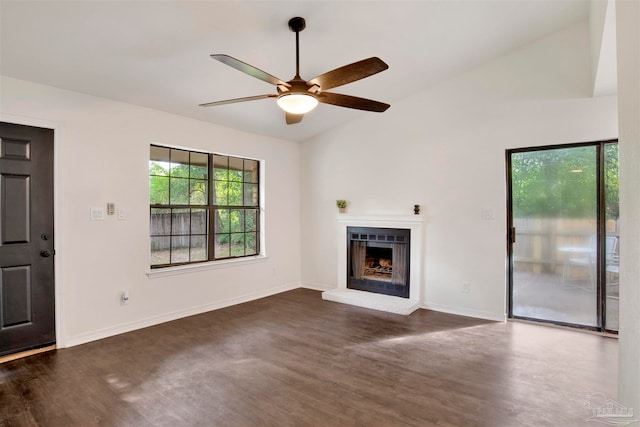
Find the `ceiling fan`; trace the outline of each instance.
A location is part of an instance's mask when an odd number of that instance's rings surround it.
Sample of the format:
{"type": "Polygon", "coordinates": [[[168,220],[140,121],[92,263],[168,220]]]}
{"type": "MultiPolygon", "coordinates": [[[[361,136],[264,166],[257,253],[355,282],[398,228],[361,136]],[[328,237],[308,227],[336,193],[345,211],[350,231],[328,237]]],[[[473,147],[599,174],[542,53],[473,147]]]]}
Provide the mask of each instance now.
{"type": "Polygon", "coordinates": [[[276,86],[277,94],[267,94],[205,103],[198,106],[207,107],[271,98],[277,98],[277,103],[285,112],[286,124],[293,124],[301,122],[304,114],[316,107],[318,103],[324,103],[349,108],[377,112],[382,112],[390,108],[389,104],[368,99],[324,91],[365,78],[388,69],[388,65],[378,57],[371,57],[327,72],[307,81],[301,78],[299,72],[299,33],[307,27],[304,18],[294,17],[289,20],[288,25],[290,30],[296,33],[296,75],[290,81],[286,82],[251,65],[224,54],[215,54],[209,55],[214,59],[251,76],[276,86]]]}

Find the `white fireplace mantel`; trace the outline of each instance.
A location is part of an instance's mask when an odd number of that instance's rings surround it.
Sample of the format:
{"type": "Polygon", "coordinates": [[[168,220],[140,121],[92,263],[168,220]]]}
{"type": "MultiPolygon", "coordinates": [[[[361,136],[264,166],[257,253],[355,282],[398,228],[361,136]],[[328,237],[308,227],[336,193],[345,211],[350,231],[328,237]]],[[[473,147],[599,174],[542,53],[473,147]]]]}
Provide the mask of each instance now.
{"type": "Polygon", "coordinates": [[[411,237],[410,260],[410,286],[409,299],[422,303],[422,289],[421,282],[422,274],[421,265],[423,245],[423,229],[424,217],[421,215],[363,215],[339,214],[337,217],[337,242],[338,289],[347,289],[347,227],[369,227],[388,228],[409,229],[411,237]]]}

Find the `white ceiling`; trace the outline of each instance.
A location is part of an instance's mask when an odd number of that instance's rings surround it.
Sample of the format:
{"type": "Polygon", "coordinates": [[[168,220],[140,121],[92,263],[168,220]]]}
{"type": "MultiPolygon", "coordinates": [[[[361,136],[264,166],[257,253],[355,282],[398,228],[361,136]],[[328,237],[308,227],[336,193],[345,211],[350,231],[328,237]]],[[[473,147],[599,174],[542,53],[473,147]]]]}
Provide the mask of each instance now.
{"type": "Polygon", "coordinates": [[[199,103],[276,92],[271,85],[246,75],[210,58],[211,53],[225,53],[255,66],[284,80],[289,80],[295,73],[295,36],[286,26],[290,17],[303,16],[308,26],[301,34],[301,77],[308,79],[334,68],[376,55],[389,64],[390,70],[331,91],[393,103],[401,99],[516,48],[588,18],[590,2],[581,0],[441,1],[255,1],[7,1],[0,1],[0,71],[3,75],[148,107],[247,131],[289,140],[303,140],[370,113],[322,104],[296,125],[285,126],[283,113],[272,99],[207,108],[198,107],[199,103]]]}

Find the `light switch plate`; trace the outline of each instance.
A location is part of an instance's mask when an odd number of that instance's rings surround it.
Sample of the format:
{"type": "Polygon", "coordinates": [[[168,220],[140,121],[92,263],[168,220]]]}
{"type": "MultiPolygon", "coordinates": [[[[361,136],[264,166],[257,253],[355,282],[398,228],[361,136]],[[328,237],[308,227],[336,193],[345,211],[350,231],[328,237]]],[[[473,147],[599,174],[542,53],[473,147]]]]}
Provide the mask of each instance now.
{"type": "Polygon", "coordinates": [[[123,208],[118,208],[117,210],[117,214],[118,220],[125,220],[126,218],[126,210],[123,208]]]}
{"type": "Polygon", "coordinates": [[[90,210],[90,220],[93,221],[100,221],[104,220],[104,209],[99,207],[92,207],[90,210]]]}

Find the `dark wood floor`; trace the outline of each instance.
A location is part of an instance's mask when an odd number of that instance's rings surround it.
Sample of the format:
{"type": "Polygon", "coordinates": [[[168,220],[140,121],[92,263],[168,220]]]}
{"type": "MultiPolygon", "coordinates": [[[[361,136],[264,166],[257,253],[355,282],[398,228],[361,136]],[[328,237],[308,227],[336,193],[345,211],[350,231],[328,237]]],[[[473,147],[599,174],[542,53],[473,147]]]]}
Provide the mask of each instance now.
{"type": "Polygon", "coordinates": [[[590,414],[584,404],[588,394],[600,391],[615,400],[617,361],[617,340],[583,333],[520,323],[498,323],[421,310],[407,317],[323,301],[319,292],[300,289],[290,292],[67,349],[42,354],[0,365],[0,426],[347,426],[352,425],[375,426],[584,426],[590,414]]]}

